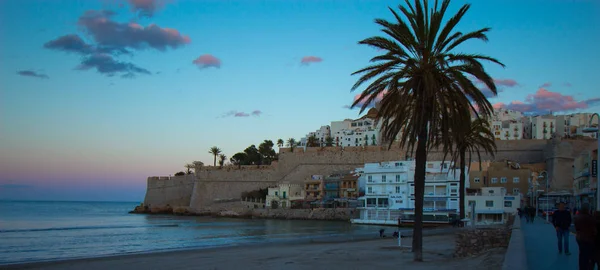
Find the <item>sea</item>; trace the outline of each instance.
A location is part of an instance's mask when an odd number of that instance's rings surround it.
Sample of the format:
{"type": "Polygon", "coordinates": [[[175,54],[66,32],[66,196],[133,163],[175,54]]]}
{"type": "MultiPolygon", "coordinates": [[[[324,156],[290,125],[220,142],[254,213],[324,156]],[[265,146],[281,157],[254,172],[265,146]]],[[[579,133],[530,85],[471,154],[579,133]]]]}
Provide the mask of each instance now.
{"type": "Polygon", "coordinates": [[[372,235],[378,235],[379,226],[353,225],[348,222],[328,221],[277,220],[255,219],[240,219],[205,217],[128,214],[139,203],[133,202],[71,202],[49,201],[0,201],[0,265],[45,261],[50,261],[175,250],[196,249],[256,244],[272,242],[295,243],[317,238],[337,238],[372,235]]]}

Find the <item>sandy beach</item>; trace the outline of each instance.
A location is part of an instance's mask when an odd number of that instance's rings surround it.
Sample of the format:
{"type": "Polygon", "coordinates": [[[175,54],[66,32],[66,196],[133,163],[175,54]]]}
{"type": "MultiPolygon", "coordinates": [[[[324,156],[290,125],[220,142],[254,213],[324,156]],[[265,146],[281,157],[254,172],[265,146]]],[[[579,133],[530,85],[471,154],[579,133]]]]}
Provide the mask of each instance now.
{"type": "MultiPolygon", "coordinates": [[[[322,242],[291,244],[259,245],[209,249],[166,252],[63,261],[3,266],[9,269],[85,269],[92,270],[99,269],[240,269],[283,269],[360,269],[387,269],[401,267],[408,269],[482,269],[491,270],[500,269],[504,258],[505,249],[501,248],[492,250],[475,257],[465,258],[453,258],[454,246],[454,234],[447,234],[430,236],[424,237],[424,262],[418,263],[412,261],[413,256],[409,249],[398,247],[398,240],[391,238],[374,239],[345,242],[322,242]]],[[[411,238],[402,238],[403,246],[410,246],[411,238]]]]}

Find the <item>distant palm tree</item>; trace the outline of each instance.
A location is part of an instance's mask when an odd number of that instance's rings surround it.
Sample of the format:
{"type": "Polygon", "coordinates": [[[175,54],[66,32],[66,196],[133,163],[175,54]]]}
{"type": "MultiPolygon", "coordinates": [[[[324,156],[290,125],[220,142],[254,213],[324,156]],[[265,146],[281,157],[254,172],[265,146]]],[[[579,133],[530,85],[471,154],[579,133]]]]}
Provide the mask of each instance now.
{"type": "Polygon", "coordinates": [[[308,137],[307,142],[307,147],[317,147],[319,146],[319,142],[317,138],[315,137],[317,136],[312,135],[308,137]]]}
{"type": "Polygon", "coordinates": [[[282,139],[278,139],[277,142],[278,147],[281,148],[284,146],[284,141],[282,139]]]}
{"type": "Polygon", "coordinates": [[[287,140],[287,144],[291,151],[292,153],[297,144],[295,139],[294,138],[290,138],[287,140]]]}
{"type": "Polygon", "coordinates": [[[494,156],[496,149],[495,139],[490,127],[489,122],[483,119],[477,118],[470,123],[470,128],[467,130],[462,130],[453,135],[455,139],[455,144],[456,150],[453,154],[452,160],[455,164],[457,160],[460,165],[460,186],[459,197],[460,219],[465,219],[465,201],[466,185],[465,166],[470,168],[472,160],[472,155],[475,153],[481,170],[481,151],[487,154],[494,156]],[[466,159],[468,153],[468,164],[466,159]]]}
{"type": "Polygon", "coordinates": [[[334,141],[332,137],[328,136],[327,136],[325,140],[325,146],[329,147],[333,146],[333,141],[334,141]]]}
{"type": "Polygon", "coordinates": [[[216,146],[214,146],[210,148],[209,153],[213,155],[214,157],[214,162],[213,166],[217,167],[216,166],[217,155],[218,156],[223,151],[216,146]]]}
{"type": "Polygon", "coordinates": [[[389,7],[395,19],[391,22],[383,19],[376,19],[375,23],[381,26],[385,36],[377,36],[365,39],[358,43],[378,48],[383,53],[370,59],[373,64],[353,73],[362,75],[352,87],[353,91],[367,82],[371,82],[351,106],[361,106],[361,114],[378,98],[382,96],[377,117],[382,129],[382,139],[391,145],[398,136],[399,145],[411,155],[415,149],[415,215],[412,246],[415,261],[422,261],[423,204],[427,153],[429,149],[443,145],[453,145],[454,141],[450,130],[460,131],[469,129],[471,113],[479,114],[485,119],[493,113],[493,107],[482,92],[471,80],[471,77],[483,83],[494,95],[498,91],[493,79],[485,70],[480,61],[488,61],[504,66],[499,61],[493,58],[475,53],[454,52],[458,46],[467,41],[475,39],[487,41],[486,33],[491,29],[485,28],[469,33],[458,32],[454,29],[469,9],[470,5],[463,5],[456,14],[444,23],[442,22],[451,0],[443,0],[440,7],[437,0],[432,7],[427,0],[405,0],[405,6],[399,6],[401,15],[389,7]]]}
{"type": "Polygon", "coordinates": [[[224,165],[227,157],[225,157],[227,156],[223,154],[219,154],[219,165],[221,169],[224,165]]]}

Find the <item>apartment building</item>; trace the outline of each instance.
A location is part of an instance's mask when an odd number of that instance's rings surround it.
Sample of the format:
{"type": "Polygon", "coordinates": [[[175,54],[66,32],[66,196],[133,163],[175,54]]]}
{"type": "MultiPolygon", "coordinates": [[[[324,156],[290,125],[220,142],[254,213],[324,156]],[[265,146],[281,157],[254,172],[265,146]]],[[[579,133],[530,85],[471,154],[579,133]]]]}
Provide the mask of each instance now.
{"type": "Polygon", "coordinates": [[[496,140],[519,140],[523,139],[523,123],[516,120],[506,120],[502,121],[491,121],[490,126],[491,126],[491,130],[496,140]]]}
{"type": "Polygon", "coordinates": [[[352,173],[346,173],[348,174],[343,174],[340,179],[340,198],[347,199],[354,199],[358,198],[360,190],[359,189],[359,175],[352,173]]]}
{"type": "Polygon", "coordinates": [[[274,187],[268,188],[268,193],[265,200],[265,206],[269,208],[289,208],[292,206],[292,202],[298,200],[303,200],[305,197],[305,193],[303,185],[286,183],[282,183],[274,187]]]}
{"type": "Polygon", "coordinates": [[[499,162],[491,162],[487,161],[480,164],[476,163],[471,164],[471,170],[468,178],[469,185],[471,189],[481,189],[489,187],[505,188],[507,194],[516,195],[526,196],[530,190],[532,177],[532,170],[528,168],[524,168],[518,163],[509,161],[499,162]]]}
{"type": "MultiPolygon", "coordinates": [[[[414,217],[414,174],[415,164],[413,160],[405,160],[376,163],[367,163],[364,167],[356,169],[365,179],[365,195],[359,198],[359,204],[360,218],[351,221],[354,223],[371,224],[396,224],[399,217],[409,223],[414,217]]],[[[450,162],[428,161],[426,166],[425,194],[424,203],[424,221],[435,223],[447,223],[452,215],[456,215],[458,211],[459,181],[460,169],[455,169],[450,162]]]]}
{"type": "Polygon", "coordinates": [[[523,138],[528,139],[550,139],[556,131],[556,119],[551,115],[545,115],[541,116],[522,117],[521,121],[523,124],[523,129],[525,133],[523,134],[523,138]]]}
{"type": "Polygon", "coordinates": [[[304,188],[306,193],[306,200],[308,201],[321,200],[324,198],[324,179],[323,175],[312,175],[309,179],[305,180],[304,184],[304,188]]]}
{"type": "Polygon", "coordinates": [[[569,138],[586,137],[595,138],[597,133],[584,133],[583,130],[585,128],[590,127],[590,119],[593,119],[591,125],[594,126],[598,126],[598,117],[592,118],[593,113],[573,113],[575,114],[563,115],[556,115],[556,131],[557,135],[562,137],[569,138]]]}

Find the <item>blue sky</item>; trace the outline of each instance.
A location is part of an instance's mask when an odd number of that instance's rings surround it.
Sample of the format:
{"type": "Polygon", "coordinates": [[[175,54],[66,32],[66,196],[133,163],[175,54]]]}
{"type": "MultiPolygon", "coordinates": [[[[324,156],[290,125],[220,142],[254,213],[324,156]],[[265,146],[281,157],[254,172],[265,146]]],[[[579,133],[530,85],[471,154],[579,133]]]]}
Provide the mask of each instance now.
{"type": "MultiPolygon", "coordinates": [[[[374,18],[392,18],[387,6],[395,7],[404,1],[322,1],[300,0],[262,1],[176,0],[166,1],[132,0],[38,1],[0,0],[0,158],[0,198],[45,199],[142,200],[147,176],[172,174],[183,169],[183,165],[194,160],[213,163],[207,149],[217,145],[229,156],[265,139],[298,138],[331,121],[358,117],[358,111],[342,108],[352,102],[355,94],[349,90],[357,78],[349,75],[368,64],[368,60],[377,54],[376,50],[355,44],[360,40],[380,33],[374,18]]],[[[492,27],[489,43],[473,42],[461,47],[462,51],[484,53],[500,59],[507,67],[489,66],[489,72],[496,80],[502,91],[490,101],[496,105],[528,111],[598,111],[597,64],[600,54],[596,48],[600,41],[600,1],[519,0],[470,1],[474,5],[457,29],[464,32],[485,27],[492,27]]],[[[451,6],[451,14],[467,1],[454,0],[451,6]]]]}

